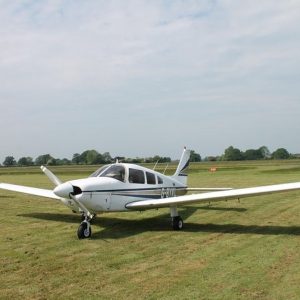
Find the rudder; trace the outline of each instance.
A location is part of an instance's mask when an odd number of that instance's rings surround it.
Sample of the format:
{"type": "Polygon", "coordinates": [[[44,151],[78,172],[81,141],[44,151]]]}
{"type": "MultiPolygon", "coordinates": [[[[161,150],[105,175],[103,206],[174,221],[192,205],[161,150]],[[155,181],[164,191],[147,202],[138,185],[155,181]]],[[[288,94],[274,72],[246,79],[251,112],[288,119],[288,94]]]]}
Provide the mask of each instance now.
{"type": "Polygon", "coordinates": [[[190,160],[190,156],[191,150],[184,148],[183,152],[178,165],[176,171],[173,176],[176,180],[186,185],[187,183],[187,176],[186,172],[188,168],[190,160]]]}

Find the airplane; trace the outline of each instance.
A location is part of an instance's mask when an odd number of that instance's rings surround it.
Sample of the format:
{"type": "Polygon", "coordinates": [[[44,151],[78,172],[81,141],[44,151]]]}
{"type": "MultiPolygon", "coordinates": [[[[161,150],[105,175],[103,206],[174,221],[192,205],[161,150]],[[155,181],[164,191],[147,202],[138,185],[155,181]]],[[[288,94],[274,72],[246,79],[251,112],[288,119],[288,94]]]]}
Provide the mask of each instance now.
{"type": "Polygon", "coordinates": [[[184,148],[178,165],[174,175],[168,176],[153,170],[138,165],[118,162],[103,166],[97,170],[87,178],[80,179],[63,182],[48,169],[41,165],[42,170],[55,186],[53,190],[44,189],[5,183],[0,183],[0,188],[7,190],[55,199],[60,201],[74,212],[82,214],[82,221],[77,230],[77,235],[79,239],[90,238],[92,233],[91,226],[92,219],[99,213],[105,212],[138,211],[168,207],[170,210],[173,230],[179,230],[183,228],[184,223],[178,212],[178,207],[195,203],[201,203],[234,199],[239,199],[245,197],[255,196],[279,192],[291,191],[300,189],[300,182],[271,185],[237,189],[225,188],[188,188],[186,171],[189,165],[190,157],[190,150],[184,148]],[[199,192],[197,193],[187,195],[188,192],[199,192]]]}

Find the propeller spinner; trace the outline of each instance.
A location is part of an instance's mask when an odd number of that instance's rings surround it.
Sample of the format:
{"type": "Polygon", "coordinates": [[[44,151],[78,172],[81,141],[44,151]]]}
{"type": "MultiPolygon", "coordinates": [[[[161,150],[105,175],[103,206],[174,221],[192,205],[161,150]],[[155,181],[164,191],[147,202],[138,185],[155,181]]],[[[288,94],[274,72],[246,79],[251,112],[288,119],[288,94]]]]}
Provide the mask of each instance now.
{"type": "Polygon", "coordinates": [[[73,198],[70,196],[73,196],[78,195],[82,193],[82,190],[77,186],[73,186],[70,182],[66,182],[59,185],[53,190],[54,194],[60,197],[65,198],[73,198]]]}

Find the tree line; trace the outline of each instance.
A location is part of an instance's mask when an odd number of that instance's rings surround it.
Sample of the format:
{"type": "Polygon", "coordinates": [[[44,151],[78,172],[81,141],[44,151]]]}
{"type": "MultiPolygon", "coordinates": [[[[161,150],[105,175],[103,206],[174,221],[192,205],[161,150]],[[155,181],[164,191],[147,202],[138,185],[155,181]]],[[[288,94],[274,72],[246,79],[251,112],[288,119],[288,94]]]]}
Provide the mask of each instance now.
{"type": "MultiPolygon", "coordinates": [[[[64,159],[56,158],[48,154],[39,155],[35,160],[31,157],[22,157],[17,160],[12,156],[7,156],[1,165],[8,167],[9,166],[31,166],[38,165],[36,166],[45,165],[87,165],[106,164],[114,162],[117,160],[128,163],[167,163],[171,162],[171,157],[163,157],[158,155],[152,156],[154,157],[139,158],[112,157],[109,152],[100,153],[95,150],[86,150],[80,154],[78,153],[73,154],[72,159],[62,158],[64,159]]],[[[249,149],[245,151],[241,151],[240,149],[231,146],[226,149],[222,155],[218,156],[208,156],[204,158],[204,161],[233,161],[252,160],[275,159],[284,159],[299,158],[299,156],[290,153],[284,148],[279,148],[271,153],[267,147],[263,146],[257,149],[249,149]]],[[[190,161],[193,162],[198,162],[202,161],[201,155],[193,150],[192,149],[190,161]]]]}
{"type": "Polygon", "coordinates": [[[4,161],[2,165],[7,167],[12,166],[31,166],[50,165],[54,166],[59,165],[87,165],[108,164],[116,161],[117,160],[128,163],[156,163],[157,161],[162,163],[171,162],[171,157],[164,157],[157,155],[153,157],[142,158],[138,158],[112,157],[109,152],[100,153],[95,150],[87,150],[81,153],[74,153],[72,159],[62,158],[64,159],[56,158],[48,154],[39,155],[35,160],[31,157],[22,157],[17,160],[12,156],[7,156],[4,161]]]}
{"type": "Polygon", "coordinates": [[[251,160],[255,160],[278,159],[286,159],[299,158],[299,156],[294,154],[289,153],[285,148],[279,148],[273,152],[271,153],[267,147],[265,146],[261,146],[260,148],[256,149],[247,149],[246,151],[242,151],[239,149],[232,146],[226,148],[223,155],[214,157],[215,156],[210,156],[205,158],[205,160],[210,161],[234,161],[251,160]]]}

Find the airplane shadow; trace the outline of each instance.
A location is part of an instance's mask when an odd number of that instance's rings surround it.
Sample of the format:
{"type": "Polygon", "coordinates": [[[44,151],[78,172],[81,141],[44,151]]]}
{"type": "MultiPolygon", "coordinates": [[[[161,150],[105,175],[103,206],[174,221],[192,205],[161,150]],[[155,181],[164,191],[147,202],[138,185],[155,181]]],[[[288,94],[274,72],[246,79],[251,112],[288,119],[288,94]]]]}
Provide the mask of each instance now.
{"type": "Polygon", "coordinates": [[[249,234],[272,235],[291,235],[300,236],[300,226],[279,226],[263,225],[265,226],[257,225],[252,225],[228,224],[216,224],[208,223],[204,224],[190,223],[186,223],[184,231],[189,232],[210,232],[214,233],[237,234],[249,234]]]}
{"type": "Polygon", "coordinates": [[[0,195],[0,198],[17,198],[15,196],[11,195],[8,196],[4,195],[0,195]]]}
{"type": "MultiPolygon", "coordinates": [[[[170,225],[170,217],[169,213],[164,213],[151,218],[135,219],[126,219],[115,217],[108,217],[108,214],[104,217],[98,216],[93,221],[93,239],[119,239],[140,234],[147,231],[168,232],[166,231],[174,232],[170,225]],[[104,228],[98,232],[96,228],[99,227],[104,228]]],[[[272,235],[285,235],[300,236],[300,226],[279,226],[263,225],[265,226],[255,225],[227,224],[197,223],[192,223],[186,222],[182,231],[199,233],[203,232],[232,234],[249,234],[272,235]]],[[[80,215],[64,214],[42,213],[29,213],[27,214],[19,214],[18,216],[45,220],[79,224],[80,222],[80,215]]],[[[201,207],[187,207],[179,212],[185,221],[186,219],[201,207]]],[[[212,207],[201,208],[204,209],[216,209],[212,207]]],[[[223,208],[218,207],[217,210],[223,210],[223,208]]],[[[245,211],[240,209],[237,211],[245,211]]]]}

